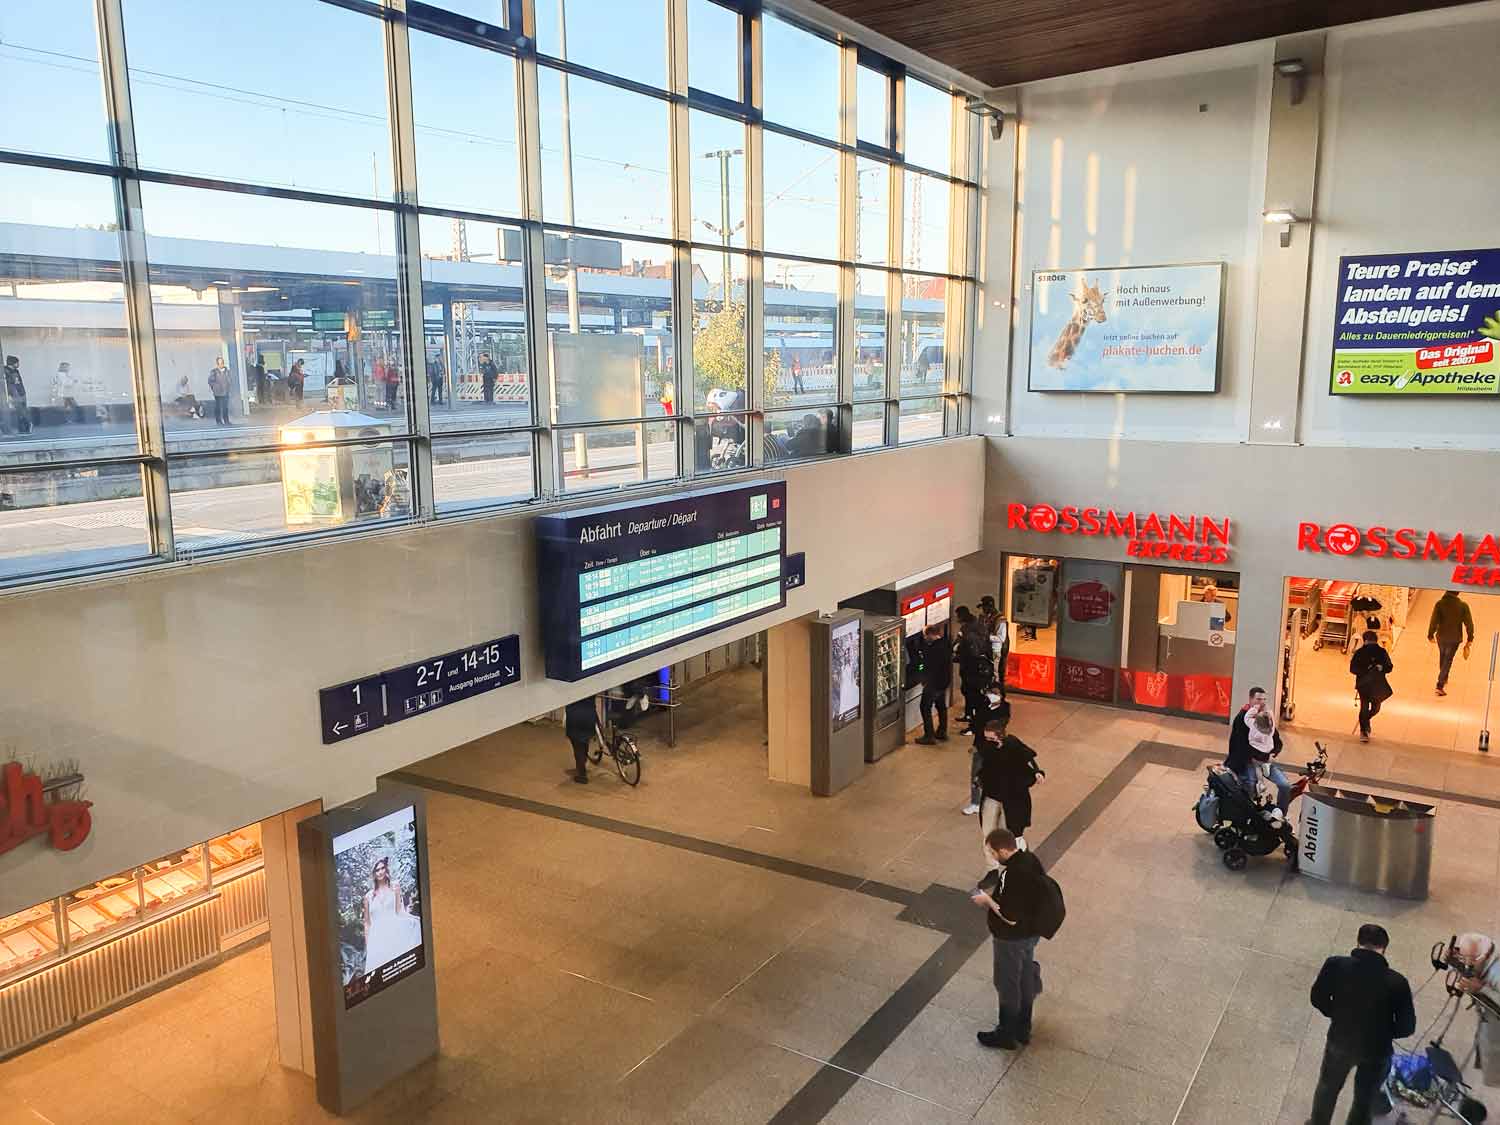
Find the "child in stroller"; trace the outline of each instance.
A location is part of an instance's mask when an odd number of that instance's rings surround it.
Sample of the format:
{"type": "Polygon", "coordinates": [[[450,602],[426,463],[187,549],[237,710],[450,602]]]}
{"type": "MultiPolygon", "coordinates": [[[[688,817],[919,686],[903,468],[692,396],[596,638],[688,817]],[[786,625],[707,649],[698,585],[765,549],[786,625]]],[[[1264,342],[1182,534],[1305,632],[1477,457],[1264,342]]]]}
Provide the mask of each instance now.
{"type": "MultiPolygon", "coordinates": [[[[1236,871],[1244,869],[1250,856],[1269,856],[1279,847],[1284,848],[1289,869],[1296,870],[1298,843],[1289,819],[1274,803],[1266,799],[1258,786],[1252,789],[1243,778],[1221,764],[1208,766],[1206,787],[1194,807],[1195,819],[1200,828],[1212,835],[1226,867],[1236,871]]],[[[1315,760],[1307,764],[1298,780],[1292,784],[1289,800],[1294,799],[1322,778],[1327,769],[1327,749],[1320,743],[1315,743],[1318,753],[1315,760]]]]}

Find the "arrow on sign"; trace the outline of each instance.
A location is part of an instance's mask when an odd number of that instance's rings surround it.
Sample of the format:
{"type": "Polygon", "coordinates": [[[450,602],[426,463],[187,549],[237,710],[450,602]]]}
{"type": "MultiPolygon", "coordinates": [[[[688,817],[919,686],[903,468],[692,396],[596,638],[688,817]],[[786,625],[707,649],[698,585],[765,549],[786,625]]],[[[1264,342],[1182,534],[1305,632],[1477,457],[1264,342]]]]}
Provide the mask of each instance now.
{"type": "Polygon", "coordinates": [[[506,667],[506,676],[515,676],[515,669],[511,667],[506,667]]]}
{"type": "Polygon", "coordinates": [[[349,725],[342,722],[337,722],[332,726],[333,734],[341,734],[349,725]]]}

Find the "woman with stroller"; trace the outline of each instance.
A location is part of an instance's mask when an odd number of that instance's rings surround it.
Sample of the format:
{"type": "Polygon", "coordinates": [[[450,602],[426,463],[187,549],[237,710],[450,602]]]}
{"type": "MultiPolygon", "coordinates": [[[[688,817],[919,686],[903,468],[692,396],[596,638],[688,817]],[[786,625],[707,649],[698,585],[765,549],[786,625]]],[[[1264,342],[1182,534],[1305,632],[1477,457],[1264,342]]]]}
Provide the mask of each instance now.
{"type": "Polygon", "coordinates": [[[1359,718],[1360,742],[1370,742],[1371,719],[1380,711],[1383,704],[1393,693],[1387,677],[1393,670],[1393,664],[1388,652],[1379,642],[1379,635],[1371,629],[1363,633],[1363,645],[1351,657],[1349,669],[1355,680],[1355,687],[1360,703],[1359,718]]]}
{"type": "MultiPolygon", "coordinates": [[[[1002,705],[985,721],[983,741],[980,745],[979,781],[982,795],[981,816],[981,839],[1000,826],[1000,815],[1004,813],[1004,826],[1015,836],[1024,850],[1023,834],[1031,823],[1032,807],[1030,789],[1046,776],[1038,764],[1035,751],[1018,738],[1008,733],[1009,705],[1002,705]]],[[[986,852],[986,862],[992,870],[998,865],[986,852]]]]}

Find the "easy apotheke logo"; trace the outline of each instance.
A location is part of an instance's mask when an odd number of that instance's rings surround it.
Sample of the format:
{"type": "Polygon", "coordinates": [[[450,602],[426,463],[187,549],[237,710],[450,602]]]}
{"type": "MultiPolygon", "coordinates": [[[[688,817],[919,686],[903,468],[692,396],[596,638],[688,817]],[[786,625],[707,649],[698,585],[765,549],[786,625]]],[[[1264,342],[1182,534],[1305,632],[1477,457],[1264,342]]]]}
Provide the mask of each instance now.
{"type": "Polygon", "coordinates": [[[1500,586],[1500,544],[1494,535],[1468,536],[1461,532],[1448,535],[1432,530],[1374,525],[1364,529],[1342,522],[1327,525],[1302,521],[1298,526],[1297,550],[1310,553],[1326,553],[1338,556],[1362,555],[1366,557],[1455,563],[1449,582],[1454,584],[1500,586]]]}
{"type": "Polygon", "coordinates": [[[1230,518],[1217,519],[1204,515],[1194,515],[1122,512],[1107,508],[1070,506],[1057,507],[1047,504],[1009,503],[1007,507],[1007,526],[1013,530],[1126,539],[1126,555],[1142,558],[1220,564],[1229,562],[1230,518]]]}

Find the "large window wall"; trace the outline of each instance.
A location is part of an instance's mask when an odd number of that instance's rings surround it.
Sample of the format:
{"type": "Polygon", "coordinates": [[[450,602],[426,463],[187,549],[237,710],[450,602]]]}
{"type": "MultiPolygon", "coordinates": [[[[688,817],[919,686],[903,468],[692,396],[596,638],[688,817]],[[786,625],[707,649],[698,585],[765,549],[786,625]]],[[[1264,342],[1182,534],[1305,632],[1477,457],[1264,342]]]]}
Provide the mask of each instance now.
{"type": "Polygon", "coordinates": [[[573,494],[844,454],[957,433],[966,425],[965,344],[972,300],[978,134],[959,97],[850,42],[839,41],[753,4],[700,0],[449,0],[445,3],[288,0],[204,5],[193,0],[61,0],[0,9],[0,356],[0,587],[561,498],[573,494]]]}

